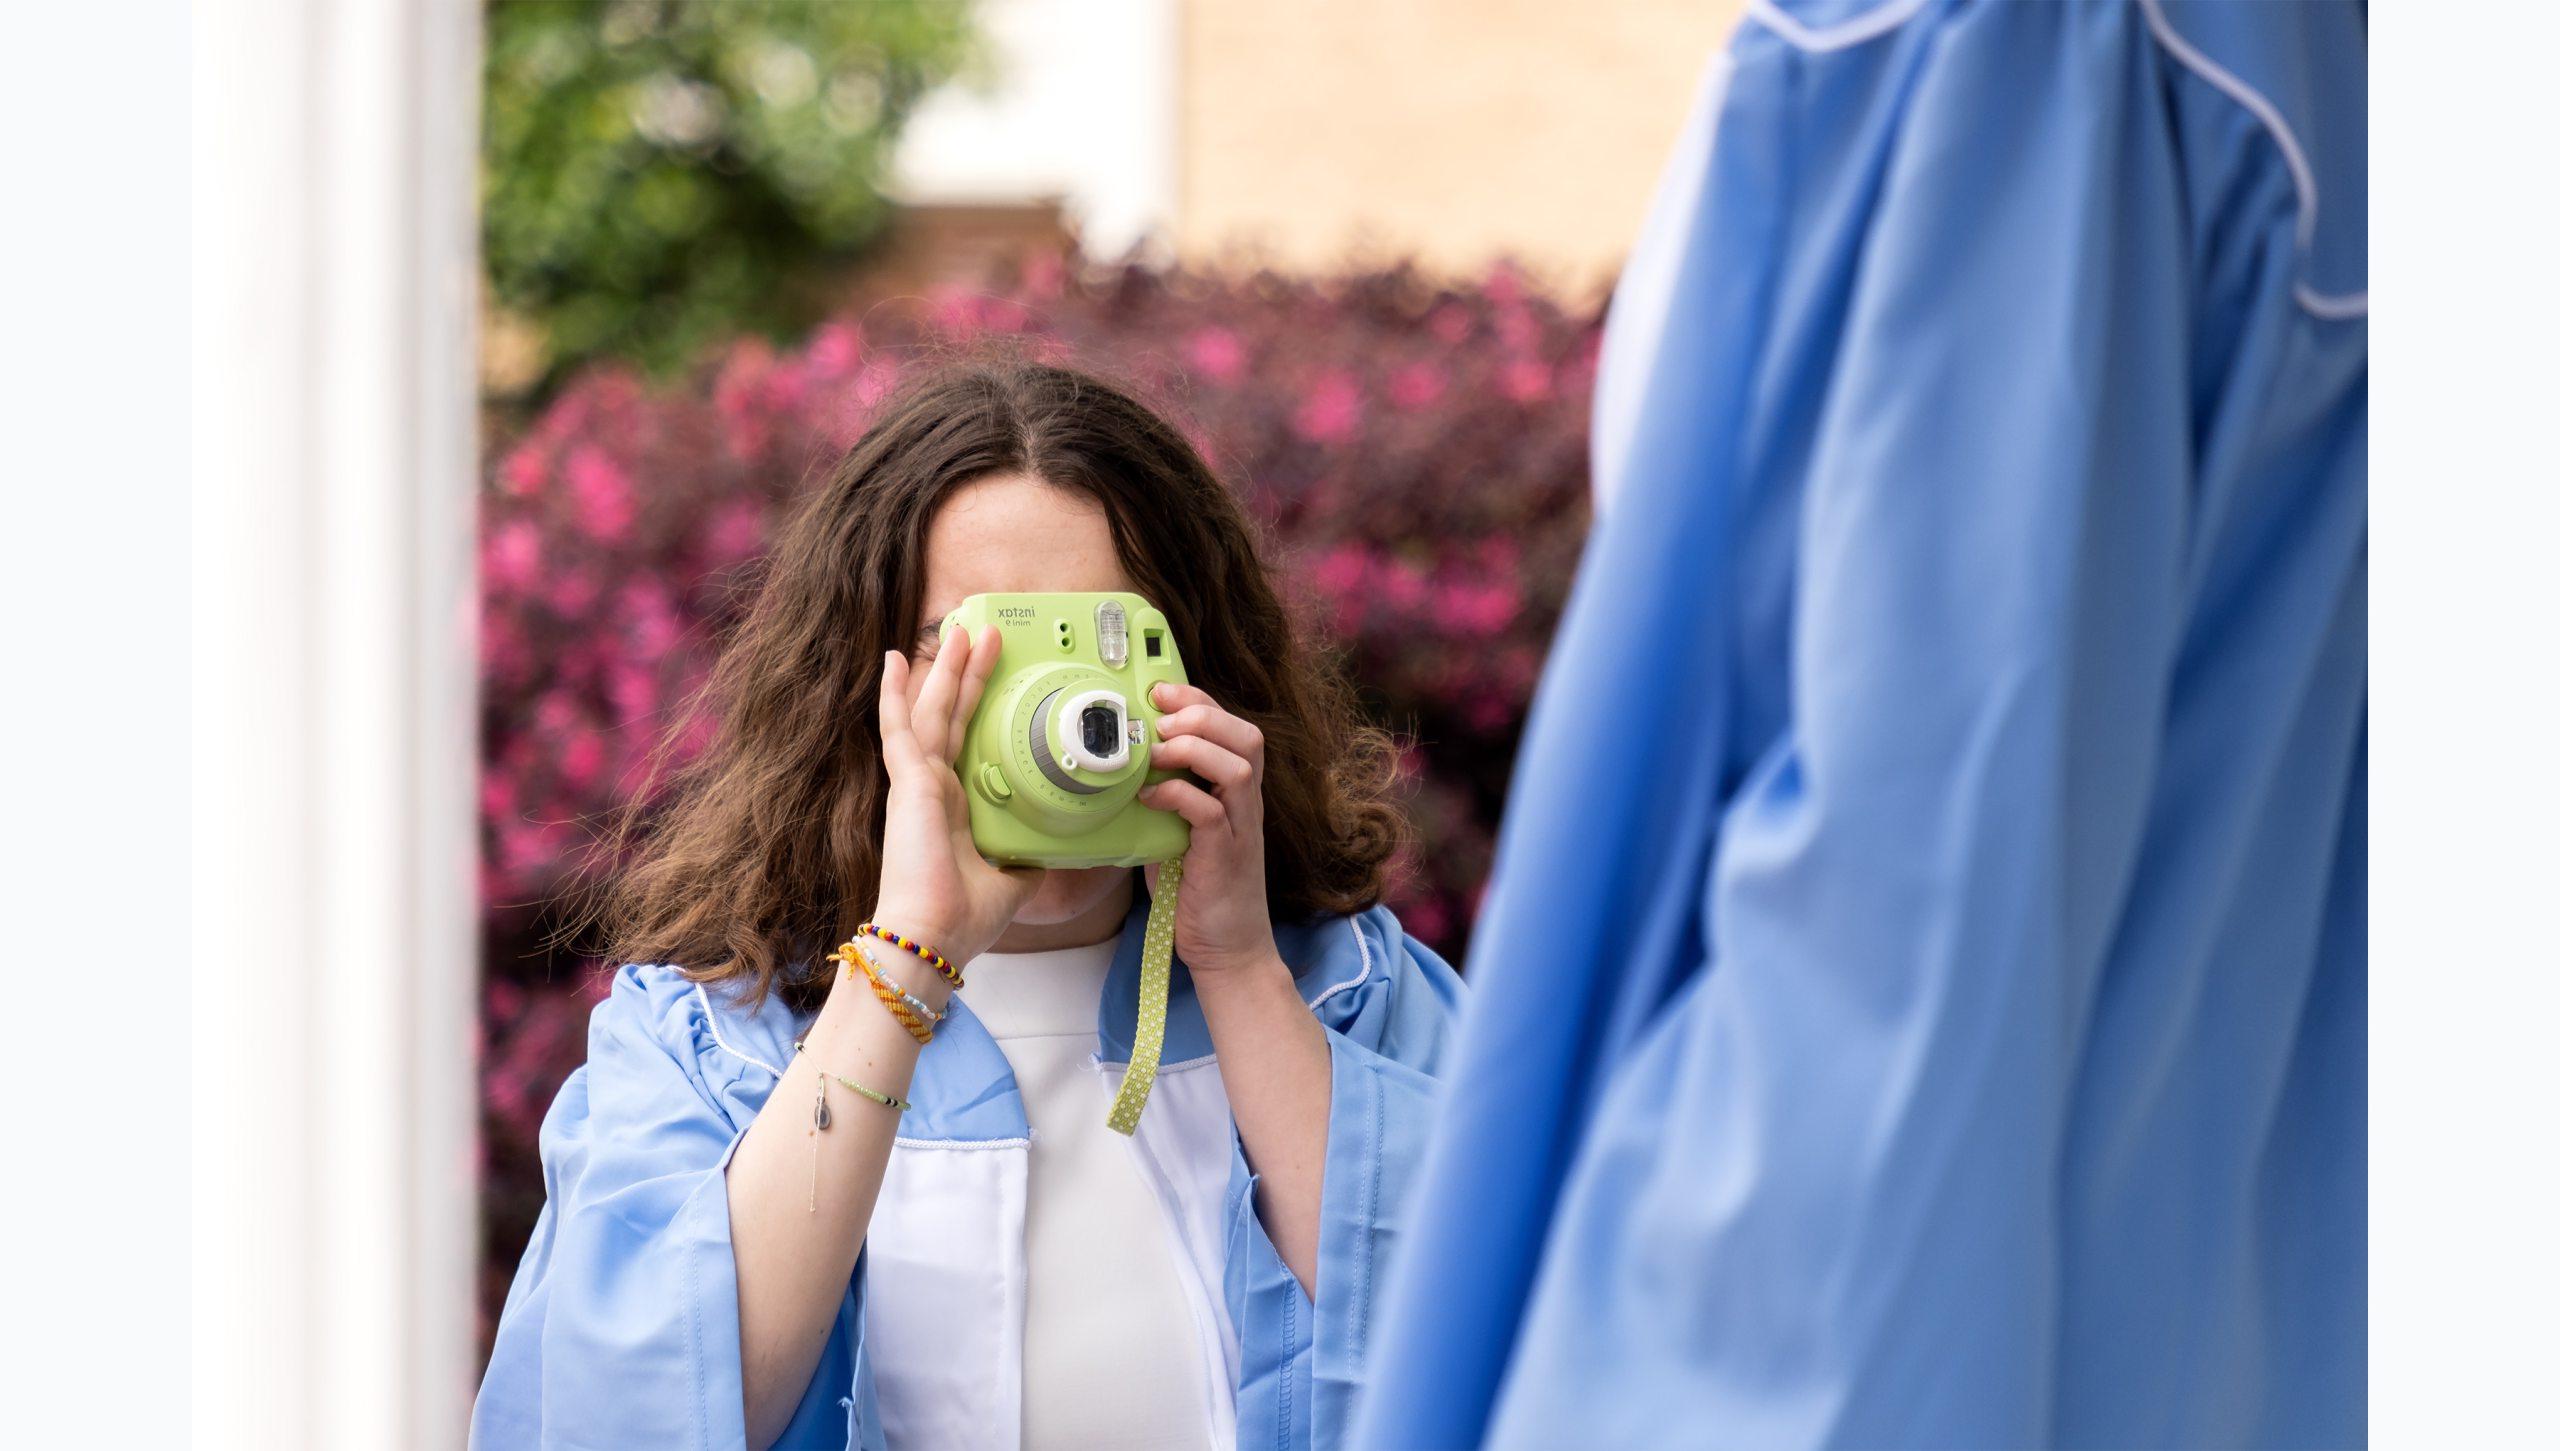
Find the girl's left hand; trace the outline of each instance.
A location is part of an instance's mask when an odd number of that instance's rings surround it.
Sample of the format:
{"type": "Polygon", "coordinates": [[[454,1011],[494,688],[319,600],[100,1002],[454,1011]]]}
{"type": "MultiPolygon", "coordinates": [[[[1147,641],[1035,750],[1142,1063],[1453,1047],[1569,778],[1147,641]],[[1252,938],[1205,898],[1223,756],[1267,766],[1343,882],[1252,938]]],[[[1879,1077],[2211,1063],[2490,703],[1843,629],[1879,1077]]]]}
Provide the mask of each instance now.
{"type": "Polygon", "coordinates": [[[1265,883],[1262,794],[1265,743],[1258,727],[1228,712],[1197,687],[1167,683],[1154,687],[1155,708],[1168,712],[1158,723],[1153,766],[1189,771],[1209,783],[1210,790],[1180,778],[1147,787],[1139,794],[1142,804],[1181,815],[1192,827],[1176,909],[1175,950],[1194,974],[1211,974],[1279,959],[1271,925],[1265,883]]]}

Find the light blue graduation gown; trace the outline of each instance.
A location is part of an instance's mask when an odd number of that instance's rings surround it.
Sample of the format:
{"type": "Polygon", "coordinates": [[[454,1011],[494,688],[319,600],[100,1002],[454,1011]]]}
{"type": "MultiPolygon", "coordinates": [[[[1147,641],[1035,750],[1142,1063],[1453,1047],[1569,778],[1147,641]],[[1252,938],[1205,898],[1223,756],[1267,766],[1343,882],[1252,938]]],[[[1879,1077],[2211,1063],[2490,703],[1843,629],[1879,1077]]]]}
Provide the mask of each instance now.
{"type": "MultiPolygon", "coordinates": [[[[772,997],[756,1012],[665,967],[624,967],[592,1017],[588,1061],[563,1085],[540,1134],[548,1198],[507,1301],[473,1419],[474,1447],[598,1451],[645,1447],[735,1448],[745,1444],[735,1281],[725,1181],[727,1159],[769,1096],[806,1022],[772,997]]],[[[1384,908],[1277,932],[1332,1049],[1331,1100],[1319,1245],[1319,1293],[1311,1302],[1273,1248],[1253,1210],[1253,1181],[1217,1088],[1210,1150],[1227,1168],[1207,1206],[1166,1205],[1169,1214],[1207,1220],[1201,1277],[1221,1314],[1207,1352],[1233,1402],[1234,1443],[1252,1449],[1339,1445],[1366,1357],[1366,1332],[1385,1262],[1400,1246],[1404,1191],[1419,1155],[1460,988],[1453,972],[1384,908]]],[[[969,1149],[975,1162],[1022,1149],[1029,1130],[1009,1067],[963,1000],[920,1059],[894,1158],[969,1149]]],[[[778,1446],[884,1448],[888,1439],[864,1333],[867,1256],[854,1275],[814,1380],[778,1446]]],[[[1199,1151],[1181,1141],[1186,1100],[1212,1050],[1199,1004],[1177,959],[1165,1067],[1134,1147],[1150,1164],[1199,1151]]],[[[1098,1013],[1097,1049],[1105,1065],[1127,1063],[1144,903],[1126,925],[1098,1013]]]]}
{"type": "Polygon", "coordinates": [[[1859,2],[1755,5],[1717,68],[1611,314],[1596,418],[1601,512],[1533,713],[1469,974],[1474,994],[1387,1306],[1357,1444],[1374,1447],[2351,1445],[2365,1437],[2365,33],[2348,4],[1859,2]]]}

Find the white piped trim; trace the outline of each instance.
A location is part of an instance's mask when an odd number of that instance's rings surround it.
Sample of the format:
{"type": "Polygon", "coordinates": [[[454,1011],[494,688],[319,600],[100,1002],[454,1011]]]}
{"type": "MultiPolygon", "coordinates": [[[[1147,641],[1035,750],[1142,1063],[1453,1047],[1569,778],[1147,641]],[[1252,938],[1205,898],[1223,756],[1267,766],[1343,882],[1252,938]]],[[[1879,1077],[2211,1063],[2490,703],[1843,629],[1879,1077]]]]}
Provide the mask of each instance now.
{"type": "MultiPolygon", "coordinates": [[[[2299,141],[2280,111],[2262,94],[2210,58],[2172,28],[2158,0],[2136,0],[2150,31],[2165,51],[2252,114],[2267,131],[2282,156],[2298,192],[2297,248],[2306,254],[2315,236],[2319,202],[2316,180],[2299,141]]],[[[2367,309],[2365,292],[2344,296],[2322,294],[2298,283],[2293,292],[2298,305],[2314,315],[2332,321],[2364,316],[2367,309]]]]}
{"type": "Polygon", "coordinates": [[[2306,311],[2325,320],[2352,320],[2367,316],[2367,293],[2361,292],[2344,296],[2332,296],[2314,292],[2306,285],[2297,285],[2294,292],[2295,301],[2306,311]]]}
{"type": "MultiPolygon", "coordinates": [[[[2319,199],[2315,177],[2296,135],[2272,102],[2196,47],[2171,26],[2158,0],[2136,0],[2156,41],[2175,59],[2251,113],[2267,131],[2282,156],[2298,192],[2297,248],[2306,253],[2316,232],[2319,199]]],[[[1813,53],[1826,53],[1854,46],[1888,33],[1911,20],[1931,0],[1893,0],[1846,22],[1823,28],[1810,27],[1777,7],[1772,0],[1751,0],[1745,15],[1796,48],[1813,53]]],[[[2323,294],[2300,282],[2292,291],[2297,304],[2312,315],[2326,320],[2352,320],[2368,314],[2367,293],[2323,294]]]]}
{"type": "Polygon", "coordinates": [[[1317,995],[1308,1005],[1311,1011],[1335,996],[1359,986],[1369,978],[1374,966],[1374,962],[1369,944],[1357,921],[1353,920],[1351,924],[1361,955],[1361,970],[1354,979],[1338,984],[1317,995]]]}
{"type": "Polygon", "coordinates": [[[2171,55],[2250,112],[2267,128],[2293,177],[2300,196],[2297,221],[2297,244],[2307,247],[2314,236],[2318,206],[2317,187],[2307,159],[2290,127],[2268,99],[2204,54],[2171,27],[2158,0],[2136,0],[2154,36],[2171,55]]]}
{"type": "Polygon", "coordinates": [[[1752,0],[1746,11],[1746,18],[1757,22],[1788,43],[1807,52],[1825,53],[1853,46],[1886,34],[1909,20],[1933,0],[1891,0],[1850,20],[1823,28],[1810,27],[1777,7],[1769,0],[1752,0]]]}
{"type": "MultiPolygon", "coordinates": [[[[1160,1064],[1156,1071],[1157,1077],[1214,1065],[1218,1062],[1217,1054],[1213,1053],[1169,1064],[1160,1064]]],[[[1113,1070],[1125,1071],[1127,1066],[1124,1062],[1106,1059],[1097,1052],[1088,1056],[1088,1066],[1098,1071],[1107,1073],[1113,1070]]]]}
{"type": "Polygon", "coordinates": [[[699,1001],[706,1024],[715,1045],[733,1056],[773,1074],[777,1078],[783,1076],[782,1070],[738,1048],[727,1041],[720,1031],[718,1014],[714,1011],[703,985],[697,984],[693,991],[699,1001]]]}

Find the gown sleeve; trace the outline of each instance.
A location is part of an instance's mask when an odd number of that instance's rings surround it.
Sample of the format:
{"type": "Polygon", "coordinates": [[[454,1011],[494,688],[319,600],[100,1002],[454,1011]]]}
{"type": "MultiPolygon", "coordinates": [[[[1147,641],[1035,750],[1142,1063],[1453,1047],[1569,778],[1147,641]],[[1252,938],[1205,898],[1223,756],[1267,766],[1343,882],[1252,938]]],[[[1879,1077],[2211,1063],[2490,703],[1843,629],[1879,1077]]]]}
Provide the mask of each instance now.
{"type": "MultiPolygon", "coordinates": [[[[770,1067],[730,1053],[716,1041],[696,987],[668,968],[627,967],[591,1019],[588,1061],[565,1083],[540,1132],[547,1201],[508,1297],[471,1425],[474,1451],[608,1451],[641,1446],[727,1451],[746,1446],[736,1284],[725,1176],[730,1157],[755,1114],[740,1088],[769,1089],[770,1067]]],[[[879,1447],[854,1415],[860,1355],[859,1270],[810,1387],[777,1447],[879,1447]]]]}
{"type": "MultiPolygon", "coordinates": [[[[1801,45],[1753,25],[1736,41],[1703,176],[1672,177],[1675,254],[1645,276],[1659,309],[1633,373],[1603,368],[1626,432],[1599,456],[1614,475],[1532,716],[1470,968],[1470,1025],[1447,1069],[1448,1109],[1409,1215],[1417,1231],[1385,1307],[1361,1446],[1742,1445],[2345,1444],[2251,1420],[2270,1391],[2269,1328],[2320,1322],[2332,1299],[2278,1296],[2256,1258],[2261,1234],[2352,1275],[2361,1264],[2361,1198],[2274,1194],[2263,1149],[2290,1113],[2360,1138],[2361,1098],[2285,1088],[2328,965],[2316,910],[2338,850],[2361,722],[2362,348],[2301,298],[2305,201],[2260,119],[2146,33],[2156,5],[1808,5],[1838,28],[1801,45]]],[[[2262,27],[2363,62],[2355,12],[2309,6],[2223,7],[2196,20],[2262,27]]],[[[2347,1401],[2362,1356],[2301,1379],[2347,1401]]]]}
{"type": "Polygon", "coordinates": [[[1405,1221],[1403,1208],[1436,1102],[1437,1076],[1462,992],[1456,973],[1431,948],[1406,936],[1391,912],[1377,907],[1344,924],[1362,935],[1349,943],[1366,954],[1365,973],[1310,995],[1332,1051],[1331,1097],[1319,1231],[1320,1292],[1311,1300],[1280,1256],[1254,1209],[1256,1180],[1237,1141],[1232,1148],[1227,1210],[1226,1297],[1238,1334],[1241,1369],[1235,1409],[1241,1447],[1328,1448],[1342,1445],[1354,1396],[1366,1381],[1367,1330],[1381,1275],[1397,1254],[1405,1221]]]}

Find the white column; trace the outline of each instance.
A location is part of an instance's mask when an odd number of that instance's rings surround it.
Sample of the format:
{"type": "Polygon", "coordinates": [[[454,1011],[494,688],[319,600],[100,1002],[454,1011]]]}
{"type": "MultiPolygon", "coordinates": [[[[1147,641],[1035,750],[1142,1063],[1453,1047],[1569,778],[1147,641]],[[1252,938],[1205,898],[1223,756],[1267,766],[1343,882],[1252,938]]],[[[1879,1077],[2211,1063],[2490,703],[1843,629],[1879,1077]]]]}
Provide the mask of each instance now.
{"type": "Polygon", "coordinates": [[[193,1422],[199,1448],[460,1445],[472,1361],[474,897],[471,513],[475,459],[473,345],[479,6],[454,0],[218,0],[197,11],[194,111],[194,661],[193,1422]]]}

